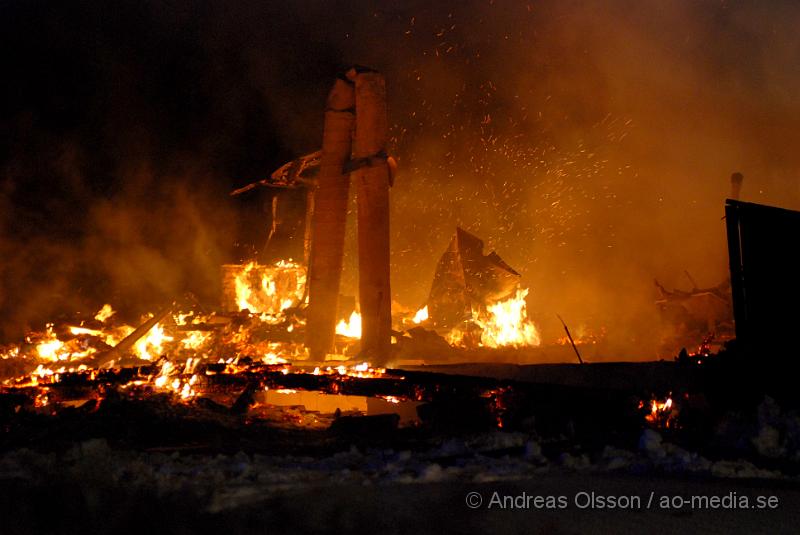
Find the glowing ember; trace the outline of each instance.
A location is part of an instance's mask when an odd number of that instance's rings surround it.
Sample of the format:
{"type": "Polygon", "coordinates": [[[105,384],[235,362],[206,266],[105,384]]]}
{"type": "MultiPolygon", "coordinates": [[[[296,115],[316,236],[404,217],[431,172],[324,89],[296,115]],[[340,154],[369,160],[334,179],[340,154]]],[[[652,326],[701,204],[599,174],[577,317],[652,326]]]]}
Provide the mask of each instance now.
{"type": "Polygon", "coordinates": [[[286,364],[288,361],[284,358],[279,356],[273,352],[269,352],[263,357],[262,362],[269,365],[286,364]]]}
{"type": "Polygon", "coordinates": [[[184,379],[185,371],[191,367],[191,359],[188,359],[183,374],[179,373],[179,369],[174,366],[171,362],[167,361],[163,363],[159,374],[154,379],[152,384],[157,390],[175,393],[183,400],[187,400],[196,396],[193,386],[197,383],[198,379],[197,375],[192,374],[188,380],[184,379]]]}
{"type": "MultiPolygon", "coordinates": [[[[364,378],[382,377],[386,375],[386,368],[374,368],[368,363],[364,362],[359,364],[351,366],[342,365],[335,367],[328,366],[324,368],[316,367],[310,373],[314,375],[334,375],[364,378]]],[[[295,373],[305,373],[301,370],[295,370],[295,373]]]]}
{"type": "Polygon", "coordinates": [[[342,366],[337,368],[337,372],[341,375],[345,375],[362,378],[377,377],[385,375],[387,369],[383,368],[374,368],[367,363],[363,362],[348,369],[342,366]]]}
{"type": "Polygon", "coordinates": [[[358,312],[354,311],[351,315],[348,322],[344,320],[340,320],[336,327],[336,333],[349,338],[358,338],[360,339],[362,331],[361,315],[358,312]]]}

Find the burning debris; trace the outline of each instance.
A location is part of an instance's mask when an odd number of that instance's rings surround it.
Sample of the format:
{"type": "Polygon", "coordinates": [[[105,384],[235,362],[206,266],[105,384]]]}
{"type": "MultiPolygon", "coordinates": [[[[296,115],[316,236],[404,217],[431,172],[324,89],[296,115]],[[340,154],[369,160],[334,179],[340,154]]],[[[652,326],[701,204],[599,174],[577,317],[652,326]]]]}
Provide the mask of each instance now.
{"type": "Polygon", "coordinates": [[[223,265],[222,270],[222,285],[223,289],[222,308],[227,311],[246,311],[273,317],[278,321],[285,310],[292,308],[296,308],[304,303],[306,288],[306,271],[305,267],[290,260],[281,261],[269,266],[260,265],[254,262],[243,265],[223,265]]]}
{"type": "MultiPolygon", "coordinates": [[[[719,511],[710,528],[774,527],[776,515],[791,519],[800,492],[791,488],[800,472],[800,423],[792,331],[798,321],[798,214],[740,202],[743,175],[734,173],[726,213],[731,279],[717,286],[677,289],[667,273],[688,257],[699,280],[722,281],[723,255],[712,178],[733,154],[756,181],[759,199],[796,201],[795,101],[790,67],[797,10],[759,7],[761,2],[709,2],[686,6],[554,2],[490,3],[302,3],[257,2],[225,7],[126,3],[119,9],[18,2],[7,5],[7,48],[14,50],[7,84],[0,186],[0,305],[4,306],[0,358],[0,514],[4,531],[114,533],[131,524],[139,531],[222,532],[425,531],[514,531],[507,512],[467,511],[460,492],[565,495],[570,476],[593,501],[607,490],[641,493],[644,473],[652,497],[708,494],[712,477],[780,478],[778,486],[749,481],[742,488],[795,494],[770,516],[719,511]],[[337,50],[379,61],[385,74],[358,65],[332,76],[337,50]],[[659,275],[657,308],[667,327],[660,333],[648,272],[659,275]],[[667,331],[674,350],[655,353],[667,331]],[[603,362],[662,357],[658,362],[603,362]],[[266,167],[294,158],[269,175],[266,167]],[[461,523],[444,530],[443,516],[461,523]],[[273,529],[254,528],[265,517],[273,529]]],[[[596,532],[599,524],[671,532],[678,519],[709,529],[708,514],[699,510],[546,515],[529,524],[558,532],[596,532]]]]}
{"type": "Polygon", "coordinates": [[[651,399],[649,405],[644,402],[640,402],[640,408],[647,411],[645,418],[648,423],[657,428],[661,428],[665,429],[674,428],[677,417],[679,413],[678,409],[674,403],[671,394],[661,400],[651,399]]]}
{"type": "MultiPolygon", "coordinates": [[[[261,186],[305,190],[304,261],[280,260],[267,264],[254,261],[222,265],[222,305],[214,312],[184,301],[173,303],[129,326],[107,304],[91,318],[47,324],[41,332],[30,333],[24,342],[1,349],[0,376],[3,394],[21,400],[14,410],[32,410],[56,416],[67,409],[86,406],[91,412],[115,395],[134,400],[151,400],[163,395],[179,406],[209,409],[272,425],[291,425],[349,433],[378,429],[387,434],[399,426],[429,425],[443,429],[521,428],[534,416],[560,432],[574,432],[574,428],[639,427],[644,424],[667,430],[676,428],[677,409],[672,397],[634,405],[630,389],[569,390],[558,386],[544,394],[530,386],[495,379],[457,378],[385,368],[390,361],[409,355],[408,346],[416,344],[427,351],[425,362],[445,361],[455,355],[462,361],[482,353],[484,360],[497,361],[499,352],[540,348],[543,340],[527,309],[528,289],[521,286],[521,275],[494,252],[484,254],[484,241],[459,227],[436,266],[428,299],[422,308],[392,314],[389,281],[388,193],[394,177],[394,161],[386,154],[387,124],[384,77],[370,69],[353,68],[335,82],[328,96],[322,150],[284,165],[267,179],[234,191],[235,196],[261,186]],[[359,268],[359,306],[347,308],[339,294],[346,210],[351,179],[356,183],[358,206],[359,268]]],[[[725,303],[725,288],[670,293],[661,287],[665,304],[676,304],[684,310],[702,300],[725,303]]],[[[568,342],[583,364],[577,343],[564,323],[568,342]]],[[[268,244],[277,231],[278,211],[273,198],[273,223],[268,244]]]]}
{"type": "Polygon", "coordinates": [[[471,318],[452,328],[446,339],[453,345],[463,347],[487,347],[491,348],[510,347],[539,346],[540,342],[539,334],[534,324],[528,319],[527,315],[525,298],[528,293],[528,289],[518,290],[515,295],[506,300],[487,305],[484,310],[478,309],[473,309],[471,318]]]}
{"type": "MultiPolygon", "coordinates": [[[[299,343],[291,341],[292,321],[281,310],[276,314],[252,314],[246,311],[233,314],[216,313],[205,315],[192,312],[171,314],[154,324],[152,317],[143,323],[150,327],[123,352],[120,344],[138,330],[132,326],[111,321],[111,315],[106,315],[103,321],[82,321],[78,325],[48,326],[44,332],[31,334],[23,345],[3,347],[0,368],[3,388],[18,391],[37,390],[38,405],[84,401],[70,396],[100,395],[102,385],[113,384],[134,396],[154,393],[170,393],[185,401],[213,394],[214,377],[221,374],[240,377],[236,384],[249,387],[248,374],[263,372],[275,377],[286,376],[290,373],[307,373],[314,376],[336,376],[360,378],[383,377],[386,370],[371,368],[367,363],[293,369],[288,360],[307,359],[299,343]],[[98,358],[114,350],[118,359],[98,367],[98,358]],[[282,342],[275,342],[276,327],[287,334],[282,342]],[[100,388],[94,392],[77,386],[100,388]]],[[[273,384],[263,383],[263,389],[273,384]]]]}
{"type": "MultiPolygon", "coordinates": [[[[284,415],[288,395],[300,391],[317,405],[345,409],[352,401],[347,395],[367,395],[355,405],[370,408],[344,414],[375,415],[375,404],[397,409],[432,398],[417,385],[403,382],[404,377],[353,359],[345,353],[360,340],[360,315],[356,312],[337,326],[337,352],[320,362],[311,361],[302,343],[305,338],[305,311],[306,279],[303,265],[282,261],[268,267],[253,263],[223,266],[224,287],[221,310],[214,312],[184,311],[178,303],[142,319],[139,327],[124,323],[109,304],[92,317],[62,324],[48,324],[43,331],[30,333],[24,343],[2,348],[0,366],[1,393],[30,395],[30,407],[55,414],[67,407],[101,403],[109,389],[136,400],[164,393],[173,397],[176,402],[196,404],[204,400],[275,424],[275,410],[284,415]],[[352,381],[377,381],[352,390],[352,381]]],[[[334,409],[324,419],[312,406],[296,410],[290,421],[316,426],[323,422],[332,426],[334,409]]],[[[403,320],[413,323],[424,321],[422,312],[403,320]]],[[[416,419],[406,415],[401,421],[412,424],[416,419]]]]}
{"type": "Polygon", "coordinates": [[[413,322],[446,332],[445,337],[451,345],[461,347],[487,347],[491,348],[537,346],[541,343],[538,330],[528,317],[526,300],[528,289],[519,288],[520,275],[509,266],[494,252],[484,256],[482,240],[458,227],[448,247],[438,262],[427,304],[415,314],[413,322]]]}
{"type": "Polygon", "coordinates": [[[483,254],[484,245],[482,240],[458,227],[448,247],[438,262],[428,300],[430,320],[435,326],[452,327],[472,317],[474,310],[486,309],[488,303],[495,303],[512,298],[518,290],[520,275],[509,266],[493,251],[488,255],[483,254]]]}

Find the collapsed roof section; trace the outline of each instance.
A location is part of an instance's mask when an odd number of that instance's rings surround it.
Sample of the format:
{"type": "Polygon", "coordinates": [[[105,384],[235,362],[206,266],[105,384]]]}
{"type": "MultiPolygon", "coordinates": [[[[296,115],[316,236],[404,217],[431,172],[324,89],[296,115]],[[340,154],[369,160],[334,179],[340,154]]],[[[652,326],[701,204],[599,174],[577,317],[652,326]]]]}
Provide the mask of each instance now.
{"type": "Polygon", "coordinates": [[[437,326],[450,327],[470,317],[472,308],[483,308],[488,304],[507,299],[512,296],[518,287],[521,275],[508,265],[493,251],[487,255],[483,254],[484,243],[481,239],[458,227],[448,247],[438,262],[428,300],[430,318],[437,326]]]}

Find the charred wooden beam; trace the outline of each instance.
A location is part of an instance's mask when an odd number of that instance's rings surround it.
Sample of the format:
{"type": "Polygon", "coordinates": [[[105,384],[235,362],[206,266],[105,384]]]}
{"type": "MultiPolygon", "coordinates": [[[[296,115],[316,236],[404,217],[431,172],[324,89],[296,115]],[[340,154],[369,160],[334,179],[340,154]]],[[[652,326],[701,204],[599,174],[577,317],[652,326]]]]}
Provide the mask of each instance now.
{"type": "Polygon", "coordinates": [[[306,343],[312,358],[319,359],[332,349],[335,335],[336,315],[343,260],[345,229],[350,176],[343,169],[351,154],[355,99],[353,84],[343,79],[337,79],[328,95],[323,134],[323,143],[318,184],[314,194],[314,212],[312,218],[311,243],[309,270],[309,304],[306,343]]]}
{"type": "Polygon", "coordinates": [[[366,163],[353,172],[357,190],[359,273],[359,295],[362,320],[361,355],[378,366],[388,361],[391,342],[391,303],[389,257],[389,200],[390,172],[386,150],[388,127],[385,81],[381,74],[370,70],[355,68],[348,72],[348,77],[355,82],[356,127],[353,156],[355,161],[362,161],[366,163]]]}

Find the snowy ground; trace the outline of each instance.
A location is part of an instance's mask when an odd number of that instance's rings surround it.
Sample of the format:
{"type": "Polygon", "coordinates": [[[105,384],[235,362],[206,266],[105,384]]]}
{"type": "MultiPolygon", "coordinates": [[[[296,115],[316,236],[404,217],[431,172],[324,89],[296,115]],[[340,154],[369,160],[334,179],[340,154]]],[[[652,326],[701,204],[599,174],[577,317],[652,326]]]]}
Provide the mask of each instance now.
{"type": "Polygon", "coordinates": [[[714,462],[662,441],[660,434],[645,430],[635,452],[608,447],[595,455],[566,454],[546,459],[539,444],[523,434],[498,432],[448,440],[421,451],[364,450],[355,449],[319,457],[247,455],[186,455],[112,450],[102,439],[86,441],[60,454],[17,450],[0,456],[0,533],[125,532],[232,533],[303,532],[362,533],[456,532],[545,533],[628,532],[669,533],[681,530],[721,533],[741,532],[794,533],[800,519],[800,478],[754,467],[748,460],[714,462]]]}

